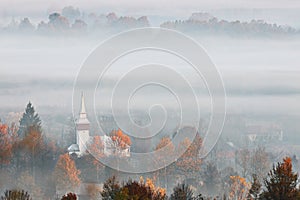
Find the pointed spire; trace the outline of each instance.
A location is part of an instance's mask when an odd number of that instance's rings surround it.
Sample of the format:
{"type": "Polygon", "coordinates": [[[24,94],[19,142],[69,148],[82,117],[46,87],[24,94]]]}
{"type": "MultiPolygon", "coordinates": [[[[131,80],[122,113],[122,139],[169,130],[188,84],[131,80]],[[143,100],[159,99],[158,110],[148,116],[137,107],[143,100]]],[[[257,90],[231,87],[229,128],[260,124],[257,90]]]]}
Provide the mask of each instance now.
{"type": "Polygon", "coordinates": [[[85,114],[86,112],[85,103],[84,99],[84,95],[82,91],[81,98],[81,109],[80,114],[85,114]]]}
{"type": "Polygon", "coordinates": [[[88,121],[87,118],[86,108],[85,105],[85,101],[83,92],[82,91],[81,98],[81,106],[80,110],[79,119],[81,119],[81,121],[84,120],[88,121]]]}

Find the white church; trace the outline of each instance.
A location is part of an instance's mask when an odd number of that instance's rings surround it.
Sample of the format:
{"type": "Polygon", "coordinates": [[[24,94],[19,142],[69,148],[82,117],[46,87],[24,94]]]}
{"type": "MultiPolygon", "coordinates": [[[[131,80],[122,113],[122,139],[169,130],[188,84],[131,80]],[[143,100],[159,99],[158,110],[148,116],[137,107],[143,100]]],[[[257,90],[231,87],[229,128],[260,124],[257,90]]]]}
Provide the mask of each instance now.
{"type": "MultiPolygon", "coordinates": [[[[94,138],[94,137],[89,135],[90,129],[90,122],[89,122],[85,106],[85,102],[83,93],[82,92],[81,99],[81,106],[78,120],[76,122],[76,143],[69,146],[68,149],[69,154],[74,154],[74,153],[79,157],[80,157],[88,153],[87,149],[88,145],[92,143],[94,138]]],[[[116,154],[121,157],[130,157],[130,147],[128,144],[125,149],[124,147],[121,151],[116,145],[112,139],[108,136],[104,134],[105,135],[101,136],[101,140],[103,144],[103,152],[105,156],[107,156],[116,155],[116,154]]]]}

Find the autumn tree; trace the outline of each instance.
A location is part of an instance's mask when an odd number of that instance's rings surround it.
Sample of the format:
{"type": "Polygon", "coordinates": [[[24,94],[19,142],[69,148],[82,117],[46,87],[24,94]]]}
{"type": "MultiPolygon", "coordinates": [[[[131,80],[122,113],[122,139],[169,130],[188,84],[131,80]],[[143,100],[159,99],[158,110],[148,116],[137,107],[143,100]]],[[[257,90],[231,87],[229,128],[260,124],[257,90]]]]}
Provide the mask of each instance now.
{"type": "Polygon", "coordinates": [[[0,165],[7,164],[9,164],[12,157],[12,138],[10,134],[9,136],[9,129],[8,125],[0,123],[0,147],[1,151],[0,152],[0,165]]]}
{"type": "Polygon", "coordinates": [[[198,133],[197,133],[196,137],[195,137],[193,142],[192,142],[187,138],[186,138],[180,143],[178,148],[178,152],[183,152],[183,149],[187,149],[186,150],[176,162],[177,169],[180,173],[186,177],[189,175],[195,177],[198,172],[200,171],[201,167],[202,160],[200,158],[200,152],[202,145],[202,140],[198,133]]]}
{"type": "Polygon", "coordinates": [[[36,131],[41,132],[41,121],[39,115],[36,113],[34,108],[31,102],[29,102],[26,107],[25,112],[24,112],[22,117],[19,122],[20,122],[20,124],[18,132],[19,137],[23,137],[28,133],[30,129],[35,129],[36,131]]]}
{"type": "Polygon", "coordinates": [[[75,193],[69,193],[65,195],[60,199],[63,200],[77,200],[77,197],[75,193]]]}
{"type": "Polygon", "coordinates": [[[229,197],[229,200],[244,199],[246,199],[250,188],[250,183],[247,182],[245,178],[238,176],[232,176],[230,177],[231,181],[229,197]]]}
{"type": "Polygon", "coordinates": [[[123,133],[124,132],[120,129],[116,130],[113,130],[110,134],[110,136],[114,144],[115,149],[116,153],[117,154],[123,150],[124,149],[131,145],[131,142],[130,137],[123,133]]]}
{"type": "Polygon", "coordinates": [[[265,188],[262,193],[261,195],[261,199],[264,200],[295,200],[300,199],[300,194],[298,189],[297,188],[297,183],[298,177],[297,173],[294,173],[292,169],[292,162],[291,158],[288,157],[284,158],[282,163],[278,162],[276,166],[274,164],[272,170],[268,173],[268,177],[264,180],[264,184],[265,188]]]}
{"type": "Polygon", "coordinates": [[[123,194],[125,194],[127,198],[125,199],[136,199],[155,200],[163,200],[166,198],[166,194],[164,190],[156,190],[156,189],[152,181],[150,180],[149,179],[147,183],[145,183],[142,181],[134,181],[130,180],[126,182],[121,189],[123,194]]]}
{"type": "Polygon", "coordinates": [[[80,172],[76,167],[74,160],[72,160],[68,153],[61,155],[59,158],[54,171],[54,176],[56,183],[57,188],[60,188],[64,190],[72,190],[79,186],[80,184],[80,177],[79,179],[80,172]]]}
{"type": "Polygon", "coordinates": [[[38,155],[42,152],[45,145],[42,134],[39,130],[36,129],[31,127],[32,128],[29,128],[26,136],[20,141],[19,142],[18,146],[19,148],[17,150],[22,152],[18,152],[23,154],[23,156],[26,156],[26,161],[31,163],[31,167],[33,174],[36,163],[36,159],[38,155]]]}

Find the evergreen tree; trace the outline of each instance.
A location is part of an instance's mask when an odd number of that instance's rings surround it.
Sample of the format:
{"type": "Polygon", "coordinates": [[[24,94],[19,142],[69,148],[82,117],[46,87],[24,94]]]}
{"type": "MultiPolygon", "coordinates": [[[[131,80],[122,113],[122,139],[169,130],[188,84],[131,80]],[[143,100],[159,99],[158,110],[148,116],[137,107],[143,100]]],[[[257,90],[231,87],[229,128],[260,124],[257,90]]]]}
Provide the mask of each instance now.
{"type": "Polygon", "coordinates": [[[36,113],[34,108],[30,101],[26,107],[25,112],[19,122],[20,122],[20,126],[18,131],[18,135],[23,138],[25,136],[26,136],[29,131],[30,130],[34,129],[35,130],[41,132],[41,121],[39,115],[36,113]]]}
{"type": "Polygon", "coordinates": [[[4,194],[5,195],[1,197],[1,200],[31,200],[30,196],[27,192],[16,190],[6,190],[4,194]]]}
{"type": "Polygon", "coordinates": [[[193,191],[191,190],[189,186],[183,183],[184,184],[179,184],[173,189],[173,193],[171,195],[170,200],[192,200],[194,199],[193,195],[193,191]]]}
{"type": "Polygon", "coordinates": [[[282,163],[277,163],[277,166],[273,166],[273,169],[268,173],[268,177],[265,179],[264,184],[266,189],[263,192],[260,199],[265,200],[299,200],[300,198],[299,191],[296,186],[297,184],[298,175],[292,171],[292,162],[291,158],[288,157],[284,159],[282,163]]]}
{"type": "Polygon", "coordinates": [[[258,178],[256,174],[254,174],[252,175],[253,181],[251,185],[251,187],[249,191],[248,200],[255,200],[259,199],[259,198],[261,191],[261,183],[260,183],[258,178]]]}

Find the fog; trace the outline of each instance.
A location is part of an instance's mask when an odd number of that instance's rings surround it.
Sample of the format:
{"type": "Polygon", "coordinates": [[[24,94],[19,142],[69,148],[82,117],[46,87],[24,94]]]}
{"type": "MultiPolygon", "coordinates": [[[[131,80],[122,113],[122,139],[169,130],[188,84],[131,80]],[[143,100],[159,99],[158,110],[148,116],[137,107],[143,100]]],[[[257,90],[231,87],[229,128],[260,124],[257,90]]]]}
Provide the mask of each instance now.
{"type": "MultiPolygon", "coordinates": [[[[300,40],[296,39],[235,39],[228,37],[209,37],[194,37],[204,48],[219,70],[224,82],[228,102],[227,112],[238,114],[245,113],[262,114],[298,114],[300,110],[299,99],[300,86],[299,81],[299,66],[300,40]]],[[[58,106],[67,112],[71,111],[73,85],[81,66],[95,47],[101,43],[107,37],[95,38],[78,38],[14,36],[5,36],[0,38],[1,92],[0,106],[2,110],[8,107],[23,108],[27,101],[32,100],[38,107],[49,106],[58,106]]],[[[153,60],[154,63],[165,63],[184,74],[191,83],[197,94],[204,99],[209,98],[202,79],[194,73],[193,69],[176,58],[169,55],[147,51],[140,53],[135,53],[111,67],[104,78],[105,88],[110,90],[116,79],[134,64],[142,63],[144,59],[153,60]],[[131,59],[135,63],[130,63],[131,59]]],[[[150,74],[139,74],[138,78],[142,78],[150,74]]],[[[204,100],[203,107],[207,106],[207,100],[204,100]]],[[[173,80],[179,88],[180,84],[173,80]]],[[[105,100],[105,94],[100,98],[105,100]]],[[[150,98],[155,98],[152,93],[150,98]]]]}

